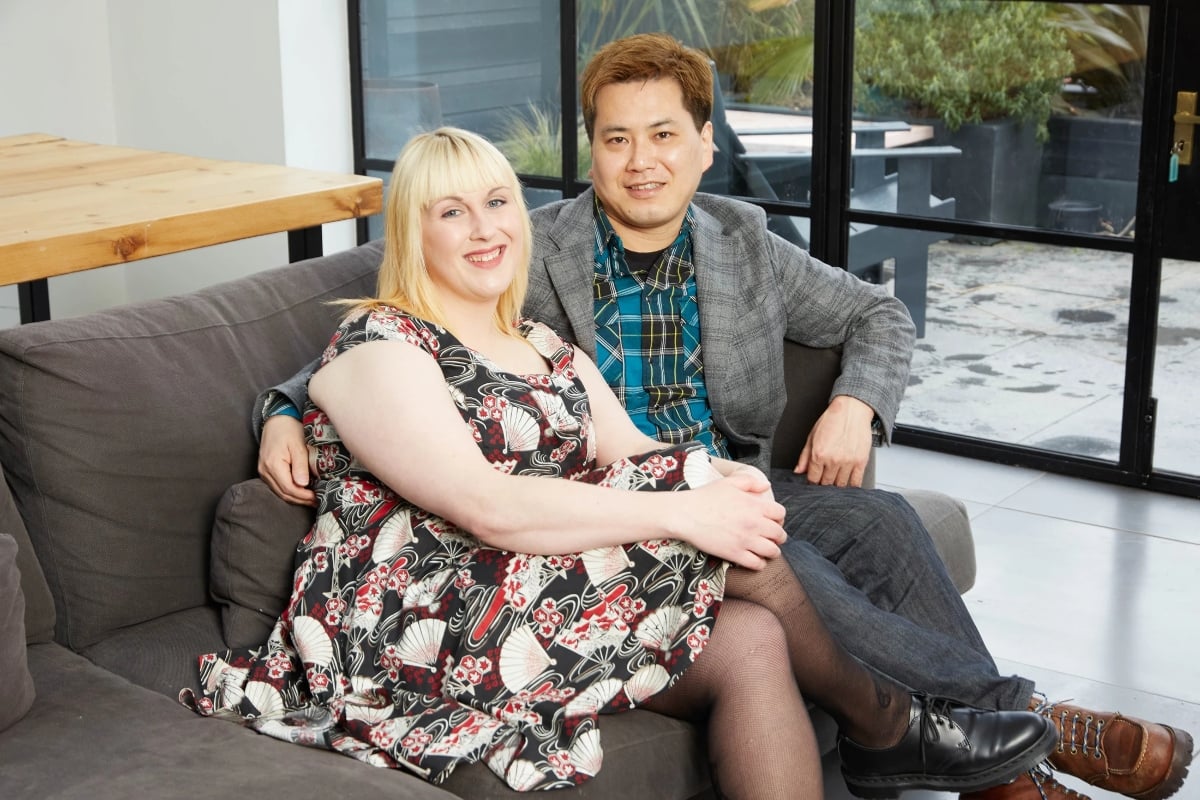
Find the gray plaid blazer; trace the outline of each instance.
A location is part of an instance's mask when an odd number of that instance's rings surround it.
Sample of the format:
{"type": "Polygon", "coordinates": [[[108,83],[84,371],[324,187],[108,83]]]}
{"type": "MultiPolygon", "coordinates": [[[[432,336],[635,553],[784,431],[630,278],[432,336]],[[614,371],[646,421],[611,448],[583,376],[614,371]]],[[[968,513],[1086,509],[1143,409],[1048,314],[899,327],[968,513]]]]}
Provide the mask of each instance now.
{"type": "MultiPolygon", "coordinates": [[[[842,371],[832,393],[854,396],[874,408],[889,437],[906,384],[916,334],[906,308],[881,287],[865,283],[843,270],[825,265],[768,230],[765,212],[753,205],[713,195],[697,194],[693,249],[706,384],[716,423],[726,435],[737,458],[767,469],[770,457],[770,442],[785,405],[783,340],[820,348],[842,345],[842,371]]],[[[592,293],[594,248],[593,193],[590,188],[580,196],[532,210],[534,241],[525,314],[548,324],[595,359],[595,334],[592,293]]]]}

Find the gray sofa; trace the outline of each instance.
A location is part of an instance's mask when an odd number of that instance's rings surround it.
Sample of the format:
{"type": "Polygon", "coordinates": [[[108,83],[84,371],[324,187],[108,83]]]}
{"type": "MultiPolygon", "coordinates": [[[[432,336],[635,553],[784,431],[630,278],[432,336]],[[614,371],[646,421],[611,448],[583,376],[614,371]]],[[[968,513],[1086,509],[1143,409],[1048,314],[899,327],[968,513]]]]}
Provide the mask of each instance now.
{"type": "MultiPolygon", "coordinates": [[[[256,452],[248,411],[259,390],[287,378],[321,350],[333,329],[337,310],[325,301],[372,292],[380,248],[376,242],[346,252],[263,272],[191,294],[0,331],[0,729],[0,798],[171,798],[270,790],[286,796],[351,796],[371,788],[392,798],[517,797],[480,764],[457,771],[438,788],[400,771],[375,769],[340,755],[283,743],[230,723],[198,717],[177,703],[179,689],[194,685],[196,655],[254,641],[282,607],[290,579],[292,548],[309,524],[308,512],[276,501],[254,477],[256,452]]],[[[605,766],[598,777],[573,792],[576,797],[701,798],[709,790],[701,729],[640,710],[602,719],[605,766]]],[[[805,376],[804,387],[791,390],[788,425],[779,431],[777,464],[796,456],[801,435],[826,401],[838,354],[790,348],[791,374],[805,376]]],[[[973,582],[975,558],[963,507],[929,492],[910,498],[930,524],[960,589],[973,582]]],[[[827,718],[820,728],[827,747],[833,739],[827,718]]]]}

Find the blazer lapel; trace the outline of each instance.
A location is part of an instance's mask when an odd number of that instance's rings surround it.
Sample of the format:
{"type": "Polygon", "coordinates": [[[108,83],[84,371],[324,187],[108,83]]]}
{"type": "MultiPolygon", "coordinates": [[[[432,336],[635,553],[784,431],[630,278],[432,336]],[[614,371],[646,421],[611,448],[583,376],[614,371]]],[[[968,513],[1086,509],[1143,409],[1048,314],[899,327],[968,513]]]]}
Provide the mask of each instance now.
{"type": "Polygon", "coordinates": [[[693,253],[700,323],[705,385],[709,396],[709,402],[719,426],[728,430],[720,410],[727,407],[730,382],[737,382],[735,365],[739,363],[734,348],[737,341],[737,310],[739,306],[737,287],[737,254],[734,240],[723,233],[721,224],[707,212],[694,206],[696,210],[693,253]]]}
{"type": "Polygon", "coordinates": [[[571,339],[594,360],[596,353],[596,335],[592,289],[594,282],[594,225],[592,216],[593,198],[592,190],[588,189],[566,207],[556,220],[548,235],[558,249],[544,256],[550,280],[565,312],[571,329],[571,339]]]}

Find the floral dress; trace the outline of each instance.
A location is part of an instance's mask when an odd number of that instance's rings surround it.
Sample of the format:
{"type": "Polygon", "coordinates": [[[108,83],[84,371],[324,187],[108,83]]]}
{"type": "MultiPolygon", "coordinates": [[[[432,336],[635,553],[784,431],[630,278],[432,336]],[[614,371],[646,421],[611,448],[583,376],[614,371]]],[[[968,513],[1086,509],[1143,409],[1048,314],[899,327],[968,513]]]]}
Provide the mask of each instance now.
{"type": "MultiPolygon", "coordinates": [[[[180,697],[201,714],[230,718],[287,741],[334,749],[373,765],[407,768],[438,784],[457,764],[481,760],[515,790],[552,789],[581,783],[601,769],[602,754],[596,716],[632,708],[674,683],[704,649],[723,597],[727,563],[679,541],[662,539],[550,557],[489,549],[470,533],[405,501],[357,463],[322,411],[309,403],[304,424],[316,452],[318,513],[314,526],[298,546],[292,596],[264,647],[200,656],[201,695],[180,697]]],[[[625,490],[676,490],[701,485],[717,474],[700,445],[677,445],[597,469],[588,399],[572,365],[573,349],[542,324],[524,322],[521,332],[552,366],[550,374],[516,375],[503,371],[441,328],[391,308],[362,314],[339,327],[324,355],[323,364],[363,341],[402,340],[426,350],[442,369],[450,394],[485,457],[498,471],[584,481],[625,490]]]]}

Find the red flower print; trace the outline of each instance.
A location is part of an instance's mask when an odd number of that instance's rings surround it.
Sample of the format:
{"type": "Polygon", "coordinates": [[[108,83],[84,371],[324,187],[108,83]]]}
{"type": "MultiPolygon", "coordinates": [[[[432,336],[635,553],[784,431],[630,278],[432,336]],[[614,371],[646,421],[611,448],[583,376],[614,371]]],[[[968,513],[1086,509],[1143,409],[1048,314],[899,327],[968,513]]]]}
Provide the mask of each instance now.
{"type": "Polygon", "coordinates": [[[503,412],[508,406],[510,402],[506,399],[488,395],[483,398],[481,407],[477,411],[477,415],[482,419],[492,419],[499,422],[503,416],[503,412]]]}
{"type": "Polygon", "coordinates": [[[539,631],[543,637],[552,638],[559,625],[564,621],[563,615],[556,610],[556,602],[548,597],[533,613],[534,620],[539,624],[539,631]]]}
{"type": "Polygon", "coordinates": [[[710,628],[704,624],[696,628],[694,632],[687,637],[687,644],[691,651],[691,659],[694,661],[704,649],[710,637],[710,628]]]}
{"type": "Polygon", "coordinates": [[[401,741],[401,747],[407,755],[413,756],[420,755],[432,741],[433,737],[422,728],[413,728],[401,741]]]}
{"type": "Polygon", "coordinates": [[[714,603],[715,597],[710,582],[706,579],[702,579],[698,584],[693,606],[693,612],[695,616],[700,617],[704,615],[709,607],[714,603]]]}
{"type": "Polygon", "coordinates": [[[487,658],[482,656],[477,659],[472,656],[468,655],[463,657],[453,670],[454,677],[460,681],[464,681],[474,686],[479,685],[484,680],[484,675],[492,670],[492,662],[487,658]]]}
{"type": "Polygon", "coordinates": [[[559,751],[549,755],[548,760],[554,770],[555,774],[560,778],[567,778],[574,774],[576,770],[571,760],[569,752],[565,751],[559,751]]]}

